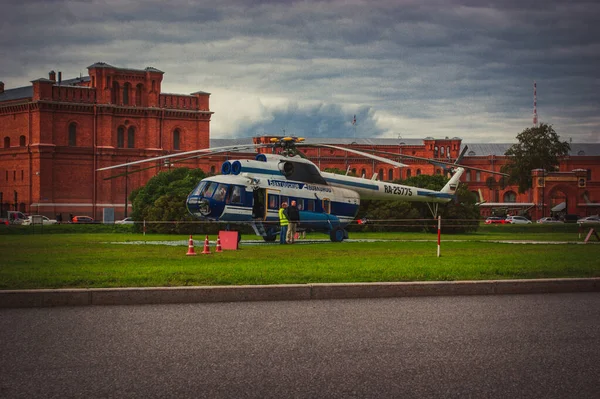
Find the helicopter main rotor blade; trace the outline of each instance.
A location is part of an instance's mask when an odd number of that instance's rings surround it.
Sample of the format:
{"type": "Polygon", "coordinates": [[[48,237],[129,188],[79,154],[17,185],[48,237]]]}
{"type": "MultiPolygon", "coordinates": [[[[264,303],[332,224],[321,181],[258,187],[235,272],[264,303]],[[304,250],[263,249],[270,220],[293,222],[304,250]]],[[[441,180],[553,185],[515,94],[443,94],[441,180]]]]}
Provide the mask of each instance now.
{"type": "Polygon", "coordinates": [[[119,168],[134,165],[177,157],[193,154],[213,154],[233,151],[245,149],[253,149],[270,146],[267,144],[248,144],[244,145],[239,145],[220,147],[201,149],[155,157],[145,159],[131,162],[97,169],[96,171],[101,171],[119,168]]]}
{"type": "MultiPolygon", "coordinates": [[[[402,154],[387,152],[378,150],[366,149],[364,150],[380,154],[391,155],[397,157],[420,160],[435,164],[452,166],[456,167],[460,167],[471,170],[479,171],[487,173],[499,175],[507,177],[509,176],[508,174],[470,166],[459,164],[456,162],[449,162],[411,155],[402,154]]],[[[460,156],[456,159],[459,160],[460,156]]],[[[463,154],[465,151],[463,149],[463,154]]]]}
{"type": "Polygon", "coordinates": [[[390,159],[381,157],[361,151],[350,149],[345,147],[329,145],[325,144],[298,144],[298,146],[321,147],[341,150],[345,151],[359,155],[385,163],[398,167],[407,167],[408,165],[398,162],[394,161],[390,159]]]}

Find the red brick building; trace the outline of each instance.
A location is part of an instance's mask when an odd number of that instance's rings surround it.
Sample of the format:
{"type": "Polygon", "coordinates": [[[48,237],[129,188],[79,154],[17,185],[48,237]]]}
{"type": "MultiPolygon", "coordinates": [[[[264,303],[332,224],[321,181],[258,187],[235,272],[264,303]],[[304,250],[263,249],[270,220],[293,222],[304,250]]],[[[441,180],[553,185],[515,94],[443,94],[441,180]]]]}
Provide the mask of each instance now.
{"type": "Polygon", "coordinates": [[[198,92],[188,95],[161,93],[163,71],[150,67],[140,70],[115,67],[105,63],[96,63],[88,67],[89,76],[62,81],[61,73],[50,72],[48,77],[32,81],[32,85],[8,90],[0,83],[0,199],[3,210],[12,209],[52,216],[59,213],[88,215],[101,220],[103,208],[113,208],[118,216],[124,215],[126,195],[156,174],[156,168],[110,180],[103,180],[108,174],[95,172],[97,168],[180,151],[208,147],[211,112],[209,108],[209,93],[198,92]]]}
{"type": "MultiPolygon", "coordinates": [[[[161,85],[164,72],[150,67],[141,70],[120,68],[103,63],[96,63],[88,67],[88,76],[63,81],[60,73],[50,72],[48,78],[33,80],[31,86],[5,90],[4,83],[0,84],[0,208],[50,216],[60,214],[88,215],[101,221],[105,209],[113,209],[117,219],[125,215],[126,196],[162,169],[170,167],[171,163],[128,167],[128,171],[96,172],[97,168],[173,153],[211,147],[268,142],[269,137],[238,139],[210,139],[210,122],[209,93],[196,92],[189,95],[161,93],[161,85]],[[111,175],[120,175],[108,180],[111,175]]],[[[525,211],[535,219],[548,215],[564,203],[561,212],[583,216],[600,213],[600,144],[571,143],[571,153],[562,160],[559,173],[536,172],[533,189],[520,195],[515,187],[501,185],[497,176],[474,170],[465,173],[462,179],[474,193],[481,193],[486,202],[481,207],[482,216],[502,207],[512,212],[525,211]]],[[[324,148],[308,148],[301,150],[322,169],[336,168],[369,178],[376,174],[380,180],[392,181],[422,174],[444,174],[443,166],[421,161],[385,155],[410,165],[401,169],[339,150],[324,148]]],[[[359,150],[380,150],[395,154],[454,161],[465,145],[459,137],[439,139],[428,137],[424,139],[307,139],[307,142],[347,145],[359,150]]],[[[503,155],[511,144],[468,144],[468,150],[462,164],[486,170],[499,171],[508,159],[503,155]]],[[[186,166],[202,168],[207,172],[219,171],[222,161],[241,154],[225,154],[187,161],[186,166]]]]}

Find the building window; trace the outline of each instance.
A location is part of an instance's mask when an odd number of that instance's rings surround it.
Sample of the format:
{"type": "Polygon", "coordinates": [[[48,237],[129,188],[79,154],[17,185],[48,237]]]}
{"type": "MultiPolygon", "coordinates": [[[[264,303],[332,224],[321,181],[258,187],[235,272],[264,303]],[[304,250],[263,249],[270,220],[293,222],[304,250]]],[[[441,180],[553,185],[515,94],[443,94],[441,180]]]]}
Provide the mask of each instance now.
{"type": "Polygon", "coordinates": [[[4,148],[10,148],[10,136],[9,138],[8,136],[4,138],[4,148]]]}
{"type": "Polygon", "coordinates": [[[140,106],[142,106],[142,98],[143,86],[142,84],[138,84],[136,87],[136,94],[135,101],[135,105],[140,106]]]}
{"type": "Polygon", "coordinates": [[[411,170],[409,169],[407,169],[406,176],[406,178],[410,178],[411,176],[411,170]]]}
{"type": "Polygon", "coordinates": [[[586,177],[588,181],[591,181],[592,179],[592,169],[587,169],[587,175],[586,177]]]}
{"type": "Polygon", "coordinates": [[[71,146],[76,146],[76,133],[77,127],[76,123],[72,123],[69,125],[68,132],[68,145],[71,146]]]}
{"type": "Polygon", "coordinates": [[[441,170],[440,169],[436,169],[435,172],[436,175],[441,175],[441,170]]]}
{"type": "Polygon", "coordinates": [[[390,169],[388,172],[388,180],[391,181],[394,179],[393,176],[393,169],[390,169]]]}
{"type": "Polygon", "coordinates": [[[214,165],[210,167],[210,172],[211,174],[215,174],[215,167],[214,165]]]}
{"type": "Polygon", "coordinates": [[[476,171],[476,181],[479,182],[481,181],[481,173],[480,171],[476,171]]]}
{"type": "Polygon", "coordinates": [[[130,126],[128,130],[128,134],[127,147],[130,148],[135,148],[135,128],[132,126],[130,126]]]}
{"type": "Polygon", "coordinates": [[[176,150],[180,150],[180,131],[179,129],[175,129],[173,133],[173,149],[176,150]]]}
{"type": "Polygon", "coordinates": [[[366,175],[366,171],[365,169],[361,169],[361,177],[363,177],[363,179],[366,175]]]}
{"type": "Polygon", "coordinates": [[[378,173],[378,180],[383,181],[384,179],[384,173],[383,169],[380,169],[378,173]]]}
{"type": "Polygon", "coordinates": [[[117,133],[117,147],[119,148],[123,148],[124,146],[124,138],[125,128],[121,126],[121,127],[118,128],[117,133]]]}
{"type": "Polygon", "coordinates": [[[516,193],[512,191],[509,191],[504,194],[504,202],[507,203],[515,203],[516,201],[516,193]]]}
{"type": "Polygon", "coordinates": [[[111,95],[111,100],[112,104],[118,104],[119,100],[119,95],[120,87],[118,83],[119,82],[113,82],[113,87],[111,95]]]}
{"type": "Polygon", "coordinates": [[[465,176],[465,180],[466,182],[470,182],[471,180],[471,171],[466,171],[465,176]]]}
{"type": "Polygon", "coordinates": [[[123,103],[124,105],[128,105],[129,103],[129,97],[130,89],[131,85],[129,83],[125,83],[123,87],[123,103]]]}
{"type": "Polygon", "coordinates": [[[106,78],[106,88],[110,88],[111,84],[110,85],[111,78],[112,77],[108,76],[106,78]]]}
{"type": "Polygon", "coordinates": [[[20,138],[20,144],[18,144],[22,147],[25,147],[26,145],[26,137],[23,135],[21,135],[20,138]]]}
{"type": "Polygon", "coordinates": [[[420,173],[422,173],[420,169],[418,169],[416,171],[416,175],[418,176],[422,174],[420,173]]]}
{"type": "Polygon", "coordinates": [[[21,179],[23,182],[24,178],[24,170],[21,170],[21,179]]]}

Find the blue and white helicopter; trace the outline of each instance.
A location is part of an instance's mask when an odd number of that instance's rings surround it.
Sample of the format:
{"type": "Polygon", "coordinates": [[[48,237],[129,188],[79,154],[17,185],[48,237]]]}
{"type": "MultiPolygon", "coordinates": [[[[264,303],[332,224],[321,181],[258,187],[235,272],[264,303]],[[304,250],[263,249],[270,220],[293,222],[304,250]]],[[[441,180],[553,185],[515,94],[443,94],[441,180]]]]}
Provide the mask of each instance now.
{"type": "Polygon", "coordinates": [[[431,190],[376,180],[376,174],[371,179],[331,173],[322,171],[311,161],[303,157],[296,148],[303,146],[316,146],[346,151],[399,167],[408,165],[372,154],[343,147],[321,144],[303,144],[304,139],[295,137],[279,137],[271,139],[272,144],[257,144],[246,146],[232,146],[197,150],[174,154],[98,169],[99,171],[175,157],[189,156],[198,157],[239,150],[245,148],[272,147],[273,154],[258,153],[254,159],[227,160],[222,165],[221,174],[203,179],[187,197],[186,204],[188,211],[200,220],[228,223],[246,223],[251,225],[256,234],[268,242],[275,241],[279,232],[278,211],[282,203],[296,200],[300,211],[300,227],[329,234],[331,241],[339,242],[348,237],[345,227],[354,221],[359,209],[361,199],[382,200],[397,200],[427,203],[433,215],[437,214],[439,204],[447,203],[453,199],[461,176],[466,169],[457,165],[467,147],[455,163],[435,162],[454,166],[454,174],[440,191],[431,190]]]}

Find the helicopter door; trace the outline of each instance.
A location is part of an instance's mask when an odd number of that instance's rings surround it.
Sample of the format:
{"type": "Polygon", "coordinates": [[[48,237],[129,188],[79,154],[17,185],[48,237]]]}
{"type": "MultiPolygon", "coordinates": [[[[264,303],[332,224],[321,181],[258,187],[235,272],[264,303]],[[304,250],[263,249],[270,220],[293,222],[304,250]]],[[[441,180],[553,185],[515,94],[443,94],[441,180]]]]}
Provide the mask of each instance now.
{"type": "Polygon", "coordinates": [[[266,216],[267,209],[265,205],[266,201],[266,189],[260,188],[256,188],[253,193],[253,202],[252,215],[253,219],[259,219],[264,220],[266,216]]]}

